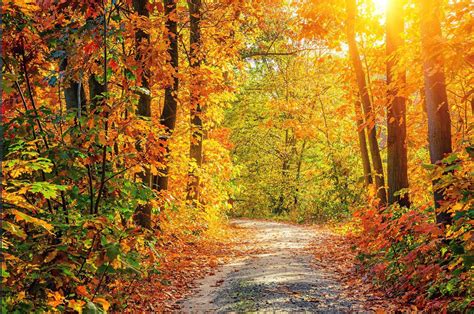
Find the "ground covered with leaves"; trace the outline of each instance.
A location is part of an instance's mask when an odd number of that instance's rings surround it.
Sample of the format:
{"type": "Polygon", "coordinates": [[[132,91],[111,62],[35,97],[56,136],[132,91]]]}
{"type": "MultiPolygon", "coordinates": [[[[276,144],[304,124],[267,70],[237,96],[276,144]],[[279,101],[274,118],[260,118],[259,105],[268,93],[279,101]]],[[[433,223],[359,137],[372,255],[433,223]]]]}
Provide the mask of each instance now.
{"type": "Polygon", "coordinates": [[[195,287],[197,279],[212,275],[219,266],[227,263],[243,254],[242,248],[249,241],[249,237],[244,235],[238,228],[224,227],[223,233],[218,237],[208,237],[180,238],[176,237],[160,244],[161,257],[160,264],[156,271],[145,279],[135,280],[129,283],[123,283],[127,288],[121,292],[125,297],[125,310],[130,312],[141,311],[171,311],[178,310],[180,306],[175,303],[190,293],[191,289],[195,287]]]}
{"type": "Polygon", "coordinates": [[[211,274],[197,281],[197,286],[190,295],[178,303],[184,312],[203,311],[209,312],[284,311],[350,311],[373,310],[392,310],[404,308],[387,297],[380,291],[358,279],[358,275],[355,271],[355,256],[345,242],[345,237],[336,234],[328,228],[293,224],[262,220],[233,220],[236,226],[252,237],[251,241],[236,243],[233,251],[246,253],[237,256],[211,274]]]}

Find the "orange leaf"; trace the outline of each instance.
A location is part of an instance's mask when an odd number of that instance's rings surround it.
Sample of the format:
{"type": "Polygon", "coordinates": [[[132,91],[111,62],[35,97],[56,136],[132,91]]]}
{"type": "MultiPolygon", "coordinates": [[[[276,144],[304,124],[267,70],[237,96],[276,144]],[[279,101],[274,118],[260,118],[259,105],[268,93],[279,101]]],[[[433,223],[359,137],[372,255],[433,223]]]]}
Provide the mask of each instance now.
{"type": "Polygon", "coordinates": [[[95,298],[94,300],[101,305],[104,310],[104,311],[108,311],[108,310],[110,307],[110,303],[106,300],[103,298],[95,298]]]}
{"type": "Polygon", "coordinates": [[[87,297],[89,294],[85,286],[78,286],[76,289],[76,291],[78,295],[87,297]]]}

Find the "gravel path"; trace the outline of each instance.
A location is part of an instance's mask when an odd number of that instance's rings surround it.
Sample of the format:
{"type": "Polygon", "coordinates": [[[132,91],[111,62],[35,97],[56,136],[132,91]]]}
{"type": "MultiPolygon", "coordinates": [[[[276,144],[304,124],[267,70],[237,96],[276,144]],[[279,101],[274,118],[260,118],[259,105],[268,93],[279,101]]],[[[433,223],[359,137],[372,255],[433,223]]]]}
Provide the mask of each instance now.
{"type": "Polygon", "coordinates": [[[192,295],[180,303],[181,311],[186,313],[207,312],[215,313],[238,312],[297,312],[301,313],[310,312],[337,312],[360,311],[364,308],[362,303],[342,289],[336,274],[320,267],[311,266],[313,258],[306,249],[310,243],[318,240],[325,236],[321,231],[307,227],[267,221],[243,220],[236,220],[232,222],[255,236],[255,240],[251,242],[254,247],[250,254],[220,268],[212,275],[197,282],[197,286],[192,295]]]}

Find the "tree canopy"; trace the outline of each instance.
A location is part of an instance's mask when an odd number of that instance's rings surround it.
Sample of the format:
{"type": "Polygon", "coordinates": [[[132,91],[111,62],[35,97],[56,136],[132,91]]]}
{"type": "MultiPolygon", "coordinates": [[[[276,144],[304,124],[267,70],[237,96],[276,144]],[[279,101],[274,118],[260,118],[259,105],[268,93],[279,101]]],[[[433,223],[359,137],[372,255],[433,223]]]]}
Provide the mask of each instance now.
{"type": "Polygon", "coordinates": [[[381,288],[423,309],[463,311],[472,307],[473,235],[473,164],[474,64],[473,8],[470,0],[212,0],[68,0],[4,0],[2,6],[2,213],[2,312],[59,311],[123,311],[130,302],[129,283],[160,275],[162,267],[173,267],[173,256],[190,242],[222,238],[229,217],[272,218],[302,223],[345,224],[351,227],[362,267],[381,288]]]}

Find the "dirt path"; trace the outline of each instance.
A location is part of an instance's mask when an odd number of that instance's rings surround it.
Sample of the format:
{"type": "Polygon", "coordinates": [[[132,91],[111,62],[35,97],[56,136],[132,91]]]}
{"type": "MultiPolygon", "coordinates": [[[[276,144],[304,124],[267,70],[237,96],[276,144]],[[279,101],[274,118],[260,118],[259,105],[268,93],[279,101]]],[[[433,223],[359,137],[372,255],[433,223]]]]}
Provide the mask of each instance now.
{"type": "Polygon", "coordinates": [[[363,301],[347,292],[338,280],[337,274],[314,264],[314,259],[308,250],[308,245],[317,243],[326,236],[323,231],[307,227],[267,221],[243,220],[234,220],[234,224],[254,234],[255,240],[251,242],[254,247],[250,254],[221,267],[212,275],[197,282],[197,287],[191,296],[179,303],[183,312],[223,312],[236,311],[240,312],[253,311],[263,312],[270,311],[299,312],[330,311],[355,311],[364,309],[363,301]]]}

